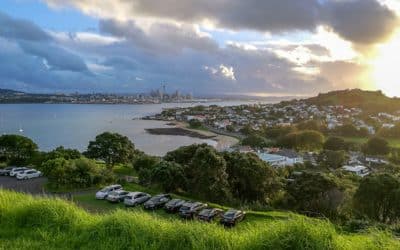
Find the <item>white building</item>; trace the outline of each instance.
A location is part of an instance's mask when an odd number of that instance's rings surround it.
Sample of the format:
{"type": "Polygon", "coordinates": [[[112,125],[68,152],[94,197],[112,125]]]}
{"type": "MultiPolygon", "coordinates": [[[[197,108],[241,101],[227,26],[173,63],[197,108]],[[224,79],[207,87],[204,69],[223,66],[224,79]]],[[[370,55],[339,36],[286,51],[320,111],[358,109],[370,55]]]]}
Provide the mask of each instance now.
{"type": "Polygon", "coordinates": [[[359,165],[357,166],[343,166],[342,168],[347,171],[355,174],[359,176],[363,177],[369,174],[369,172],[368,168],[364,166],[359,165]]]}

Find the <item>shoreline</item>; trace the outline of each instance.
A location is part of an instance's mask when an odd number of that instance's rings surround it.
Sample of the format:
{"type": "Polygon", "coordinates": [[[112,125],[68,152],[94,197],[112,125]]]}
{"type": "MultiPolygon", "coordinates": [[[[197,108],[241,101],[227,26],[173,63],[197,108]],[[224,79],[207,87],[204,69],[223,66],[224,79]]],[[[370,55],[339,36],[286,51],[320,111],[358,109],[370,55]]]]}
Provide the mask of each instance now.
{"type": "Polygon", "coordinates": [[[192,131],[184,128],[178,127],[174,127],[170,128],[148,128],[144,130],[150,134],[157,135],[162,135],[181,136],[188,136],[193,138],[204,139],[213,139],[217,136],[205,135],[200,133],[196,131],[192,131]]]}
{"type": "MultiPolygon", "coordinates": [[[[169,128],[161,128],[145,129],[147,133],[155,135],[185,136],[206,140],[212,140],[216,142],[215,148],[221,151],[231,147],[239,143],[240,141],[239,139],[234,137],[216,133],[211,131],[189,128],[187,123],[183,122],[173,121],[164,121],[165,125],[172,126],[169,128]]],[[[161,120],[156,120],[159,121],[161,120]]]]}

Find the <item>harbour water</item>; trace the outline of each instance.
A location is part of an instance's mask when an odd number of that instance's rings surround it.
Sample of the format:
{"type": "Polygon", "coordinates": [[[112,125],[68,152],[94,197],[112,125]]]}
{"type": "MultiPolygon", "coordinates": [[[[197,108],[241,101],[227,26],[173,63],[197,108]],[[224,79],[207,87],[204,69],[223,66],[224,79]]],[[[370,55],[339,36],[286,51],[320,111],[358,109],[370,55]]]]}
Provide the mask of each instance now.
{"type": "MultiPolygon", "coordinates": [[[[149,154],[156,155],[163,155],[169,151],[185,145],[189,145],[195,143],[204,143],[215,144],[215,141],[199,139],[185,136],[151,135],[144,130],[147,128],[153,128],[168,127],[165,122],[140,120],[137,118],[161,112],[163,108],[181,106],[191,106],[199,104],[185,103],[167,103],[163,104],[123,105],[95,105],[65,104],[6,104],[0,105],[0,134],[20,134],[28,137],[35,141],[39,146],[40,150],[47,151],[51,150],[58,146],[77,149],[81,151],[85,150],[90,140],[94,140],[95,136],[105,131],[117,132],[129,137],[135,144],[137,148],[149,154]]],[[[244,102],[220,102],[216,103],[207,103],[207,105],[215,104],[224,106],[231,105],[238,105],[244,102]]]]}

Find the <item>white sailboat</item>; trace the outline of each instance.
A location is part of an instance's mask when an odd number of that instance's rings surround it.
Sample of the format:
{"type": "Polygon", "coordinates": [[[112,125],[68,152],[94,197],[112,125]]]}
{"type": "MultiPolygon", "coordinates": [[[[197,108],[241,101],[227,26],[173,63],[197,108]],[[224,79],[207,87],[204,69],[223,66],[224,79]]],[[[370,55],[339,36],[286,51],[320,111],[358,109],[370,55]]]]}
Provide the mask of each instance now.
{"type": "Polygon", "coordinates": [[[19,131],[21,133],[25,132],[24,131],[21,126],[20,124],[19,131]]]}

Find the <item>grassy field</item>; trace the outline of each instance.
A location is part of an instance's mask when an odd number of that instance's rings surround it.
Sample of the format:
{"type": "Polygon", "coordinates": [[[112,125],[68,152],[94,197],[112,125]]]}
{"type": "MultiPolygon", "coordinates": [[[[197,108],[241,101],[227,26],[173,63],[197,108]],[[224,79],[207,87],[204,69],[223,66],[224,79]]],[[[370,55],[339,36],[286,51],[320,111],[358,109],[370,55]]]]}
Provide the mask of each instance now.
{"type": "MultiPolygon", "coordinates": [[[[132,212],[138,211],[147,213],[158,218],[172,219],[176,220],[181,221],[180,217],[176,214],[171,214],[167,213],[162,209],[157,210],[153,211],[146,211],[142,209],[142,206],[132,207],[126,207],[121,203],[110,203],[105,200],[97,200],[94,198],[95,194],[95,190],[90,192],[86,192],[82,194],[78,194],[73,196],[73,202],[79,206],[90,212],[95,213],[102,214],[112,212],[118,210],[123,210],[127,211],[132,212]]],[[[239,228],[248,226],[250,224],[252,225],[264,222],[270,220],[287,220],[296,215],[290,213],[284,212],[275,211],[267,212],[257,212],[249,211],[247,213],[246,220],[239,224],[238,225],[239,228]]],[[[127,184],[123,186],[125,190],[134,191],[138,191],[147,192],[153,195],[161,192],[154,190],[150,190],[142,186],[135,184],[127,184]]],[[[210,203],[206,203],[211,207],[220,208],[226,210],[230,208],[218,204],[210,203]]],[[[180,198],[186,200],[193,200],[189,198],[173,194],[172,193],[173,198],[180,198]]],[[[218,224],[218,221],[215,221],[215,224],[218,224]]]]}
{"type": "MultiPolygon", "coordinates": [[[[363,144],[367,142],[369,138],[367,137],[342,137],[345,141],[350,142],[352,142],[358,144],[363,144]]],[[[390,146],[396,148],[400,148],[400,139],[386,139],[389,143],[390,146]]]]}
{"type": "Polygon", "coordinates": [[[203,223],[192,221],[188,222],[156,215],[138,210],[129,211],[117,209],[105,214],[91,214],[78,207],[73,203],[58,199],[32,197],[23,194],[0,190],[0,249],[27,249],[31,250],[40,249],[151,249],[263,249],[400,249],[400,243],[388,234],[377,231],[360,234],[347,235],[336,231],[333,225],[326,221],[306,218],[298,215],[291,215],[285,220],[272,218],[232,229],[225,229],[219,225],[203,223]]]}

